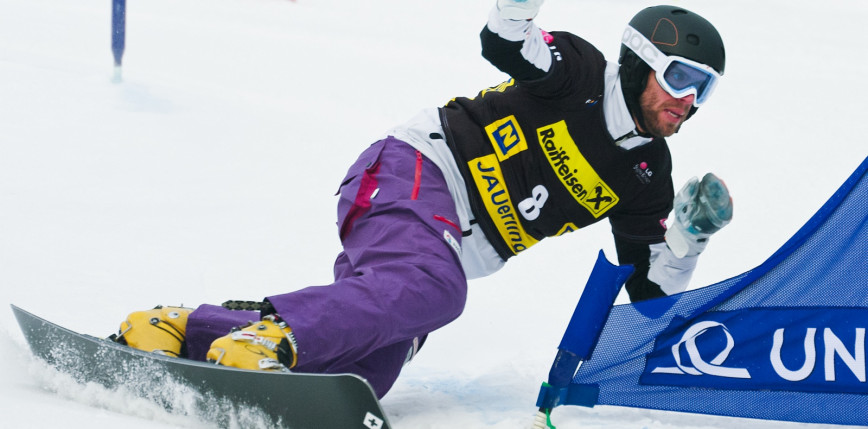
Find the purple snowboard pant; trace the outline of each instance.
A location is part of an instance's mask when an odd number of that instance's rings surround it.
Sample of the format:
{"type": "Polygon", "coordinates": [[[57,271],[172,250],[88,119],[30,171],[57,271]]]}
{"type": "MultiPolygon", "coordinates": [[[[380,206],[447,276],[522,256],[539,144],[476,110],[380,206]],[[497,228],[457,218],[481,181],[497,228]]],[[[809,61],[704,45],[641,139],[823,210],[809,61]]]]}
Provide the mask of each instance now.
{"type": "MultiPolygon", "coordinates": [[[[454,203],[440,169],[405,142],[389,137],[370,146],[350,168],[341,186],[338,207],[338,227],[343,246],[334,266],[335,281],[331,285],[311,287],[267,298],[292,329],[298,342],[299,356],[294,372],[323,373],[354,373],[367,379],[380,398],[390,389],[405,364],[428,334],[457,318],[464,308],[467,284],[457,251],[449,242],[460,243],[461,235],[454,203]]],[[[232,311],[211,305],[202,305],[188,316],[187,345],[190,358],[203,360],[212,341],[228,333],[231,328],[260,318],[257,312],[232,311]]]]}

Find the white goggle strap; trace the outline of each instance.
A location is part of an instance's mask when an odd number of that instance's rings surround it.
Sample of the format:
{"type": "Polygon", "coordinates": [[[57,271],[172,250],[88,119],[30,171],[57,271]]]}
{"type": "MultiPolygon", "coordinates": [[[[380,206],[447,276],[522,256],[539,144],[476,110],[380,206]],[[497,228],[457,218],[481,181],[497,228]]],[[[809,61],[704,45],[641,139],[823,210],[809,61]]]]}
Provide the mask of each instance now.
{"type": "Polygon", "coordinates": [[[669,60],[668,56],[662,52],[649,40],[643,35],[632,27],[628,25],[625,30],[622,37],[622,43],[630,49],[653,69],[659,74],[664,72],[669,60]]]}

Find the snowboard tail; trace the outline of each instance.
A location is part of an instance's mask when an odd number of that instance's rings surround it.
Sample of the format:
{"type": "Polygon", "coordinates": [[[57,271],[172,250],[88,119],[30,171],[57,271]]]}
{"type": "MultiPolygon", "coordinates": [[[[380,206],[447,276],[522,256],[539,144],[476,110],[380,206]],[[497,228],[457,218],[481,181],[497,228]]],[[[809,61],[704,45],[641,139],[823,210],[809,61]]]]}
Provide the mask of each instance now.
{"type": "Polygon", "coordinates": [[[13,312],[34,355],[81,383],[97,383],[111,389],[125,389],[158,403],[173,412],[186,413],[192,398],[197,413],[215,418],[218,425],[227,426],[232,414],[255,414],[267,421],[266,426],[305,429],[344,428],[373,429],[390,428],[386,417],[370,385],[363,378],[350,374],[315,374],[281,373],[245,370],[140,351],[108,340],[74,332],[12,305],[13,312]]]}

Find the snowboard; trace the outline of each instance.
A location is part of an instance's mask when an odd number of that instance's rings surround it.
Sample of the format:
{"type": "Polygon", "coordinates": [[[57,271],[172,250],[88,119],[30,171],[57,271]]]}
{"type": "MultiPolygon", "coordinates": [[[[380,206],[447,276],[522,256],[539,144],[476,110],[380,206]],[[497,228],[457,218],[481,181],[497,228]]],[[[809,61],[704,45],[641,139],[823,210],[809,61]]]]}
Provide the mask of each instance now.
{"type": "Polygon", "coordinates": [[[389,423],[370,385],[363,378],[350,374],[313,374],[285,373],[245,370],[140,351],[105,339],[78,333],[43,319],[13,305],[12,310],[34,355],[81,383],[96,383],[110,389],[122,389],[160,404],[171,412],[188,415],[203,416],[219,427],[238,426],[239,415],[254,416],[269,427],[283,427],[295,429],[366,429],[390,428],[389,423]]]}

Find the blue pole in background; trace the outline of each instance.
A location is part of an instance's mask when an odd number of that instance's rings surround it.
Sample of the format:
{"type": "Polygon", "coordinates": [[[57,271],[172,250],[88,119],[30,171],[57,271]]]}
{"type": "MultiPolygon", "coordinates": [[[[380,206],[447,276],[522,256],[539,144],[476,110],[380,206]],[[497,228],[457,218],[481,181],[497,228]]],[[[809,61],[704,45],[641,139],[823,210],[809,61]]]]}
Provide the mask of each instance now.
{"type": "Polygon", "coordinates": [[[114,59],[114,73],[113,80],[117,82],[121,81],[121,70],[122,58],[125,47],[125,26],[126,4],[126,0],[112,0],[112,51],[114,59]]]}

